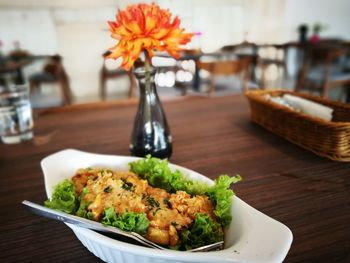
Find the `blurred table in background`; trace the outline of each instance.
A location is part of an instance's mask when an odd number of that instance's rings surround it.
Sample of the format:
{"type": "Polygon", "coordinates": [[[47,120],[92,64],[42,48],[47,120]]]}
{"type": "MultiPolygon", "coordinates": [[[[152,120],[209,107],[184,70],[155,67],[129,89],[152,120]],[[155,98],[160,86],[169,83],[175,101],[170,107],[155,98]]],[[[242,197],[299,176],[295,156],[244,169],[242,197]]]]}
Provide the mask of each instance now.
{"type": "MultiPolygon", "coordinates": [[[[174,141],[174,152],[170,162],[192,169],[213,179],[222,174],[232,174],[238,173],[243,177],[243,181],[234,186],[235,193],[246,202],[262,212],[285,224],[292,230],[294,237],[291,249],[284,262],[345,262],[349,261],[350,241],[350,190],[349,179],[350,163],[340,163],[321,158],[286,141],[252,123],[247,101],[242,95],[221,97],[185,97],[171,101],[163,101],[174,141]]],[[[61,223],[31,214],[21,204],[22,200],[27,199],[41,204],[46,198],[40,162],[44,157],[62,149],[73,148],[95,153],[119,155],[129,155],[129,143],[133,122],[137,107],[137,100],[124,102],[69,106],[61,109],[36,112],[35,127],[35,138],[31,141],[14,145],[0,145],[0,204],[3,212],[0,218],[1,238],[0,247],[1,251],[0,262],[99,262],[76,238],[72,231],[61,223]]]]}
{"type": "MultiPolygon", "coordinates": [[[[199,92],[201,87],[202,81],[200,74],[200,70],[201,68],[197,66],[202,63],[211,63],[213,64],[217,62],[236,62],[239,64],[241,60],[245,61],[250,60],[249,67],[249,78],[247,77],[247,81],[255,78],[255,69],[257,58],[256,54],[243,51],[239,53],[234,53],[227,49],[223,49],[216,52],[203,52],[198,49],[188,49],[181,52],[179,57],[173,66],[157,66],[158,70],[163,71],[172,71],[177,74],[180,70],[181,71],[189,72],[192,76],[192,80],[183,82],[175,80],[175,87],[182,89],[182,94],[184,95],[187,93],[186,90],[192,88],[195,92],[199,92]],[[185,68],[185,63],[190,64],[192,61],[192,68],[187,65],[185,68]]],[[[166,53],[156,53],[156,57],[160,58],[171,59],[175,61],[171,56],[166,53]]],[[[240,72],[232,71],[232,75],[237,74],[240,72]]],[[[212,88],[209,88],[208,93],[211,93],[212,88]]],[[[208,73],[212,73],[209,70],[208,73]]]]}
{"type": "MultiPolygon", "coordinates": [[[[31,63],[32,62],[28,59],[17,61],[12,60],[8,59],[4,59],[0,65],[0,81],[5,83],[4,76],[5,74],[9,74],[13,80],[14,84],[23,84],[25,81],[22,71],[23,67],[31,63]]],[[[5,84],[1,83],[0,84],[1,84],[5,84]]]]}
{"type": "Polygon", "coordinates": [[[23,51],[22,50],[21,54],[16,54],[5,56],[0,57],[0,85],[5,85],[14,84],[18,85],[20,84],[24,84],[26,81],[23,74],[23,68],[29,65],[37,60],[46,59],[51,56],[45,55],[33,55],[23,51]],[[9,77],[10,79],[9,83],[5,82],[9,77]],[[9,75],[8,77],[5,75],[9,75]]]}

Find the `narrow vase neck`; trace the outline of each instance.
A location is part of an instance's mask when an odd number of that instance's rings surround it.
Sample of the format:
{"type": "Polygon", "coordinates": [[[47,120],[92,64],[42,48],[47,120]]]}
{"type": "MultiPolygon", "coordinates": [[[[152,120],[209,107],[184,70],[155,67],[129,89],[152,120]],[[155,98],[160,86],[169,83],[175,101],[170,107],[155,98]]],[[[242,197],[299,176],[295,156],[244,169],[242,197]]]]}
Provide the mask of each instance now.
{"type": "Polygon", "coordinates": [[[157,93],[156,85],[155,83],[155,79],[156,69],[151,66],[150,66],[147,71],[144,67],[135,69],[134,73],[138,81],[140,92],[140,97],[141,101],[145,99],[151,102],[159,99],[157,93]]]}

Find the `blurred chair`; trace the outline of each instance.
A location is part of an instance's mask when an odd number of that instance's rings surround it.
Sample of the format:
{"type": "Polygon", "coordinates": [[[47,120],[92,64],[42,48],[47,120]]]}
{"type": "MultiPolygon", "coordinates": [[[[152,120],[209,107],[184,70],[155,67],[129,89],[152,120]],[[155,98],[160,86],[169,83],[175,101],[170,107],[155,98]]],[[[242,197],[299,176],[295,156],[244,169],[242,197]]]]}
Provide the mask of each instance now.
{"type": "Polygon", "coordinates": [[[136,81],[134,76],[131,70],[127,71],[123,69],[117,68],[119,69],[108,69],[105,62],[106,60],[106,56],[110,55],[110,51],[106,51],[102,56],[103,56],[103,63],[102,68],[100,72],[100,96],[102,100],[106,100],[107,89],[106,85],[108,80],[122,77],[127,76],[130,82],[128,97],[131,98],[135,97],[136,93],[136,81]]]}
{"type": "Polygon", "coordinates": [[[227,45],[220,48],[220,52],[222,52],[223,56],[227,58],[232,60],[233,56],[237,57],[251,57],[252,60],[251,63],[249,71],[250,79],[255,82],[256,80],[256,75],[255,73],[257,65],[258,59],[258,46],[254,43],[246,41],[240,42],[242,43],[231,45],[227,45]]]}
{"type": "Polygon", "coordinates": [[[266,88],[266,72],[267,68],[271,65],[274,65],[278,67],[276,68],[281,68],[283,69],[283,73],[282,77],[288,76],[287,59],[289,45],[287,44],[269,44],[267,45],[263,45],[259,46],[259,54],[258,65],[261,69],[261,86],[262,88],[266,88]]]}
{"type": "Polygon", "coordinates": [[[345,86],[350,88],[350,72],[344,72],[344,70],[338,63],[341,58],[346,56],[348,51],[341,45],[320,45],[310,45],[305,51],[303,65],[298,74],[298,77],[295,89],[297,91],[305,90],[318,92],[322,97],[327,98],[329,94],[328,93],[330,89],[340,86],[345,86]]]}
{"type": "Polygon", "coordinates": [[[44,66],[43,71],[32,75],[29,78],[30,91],[33,92],[35,90],[40,88],[42,84],[49,83],[58,83],[61,90],[62,98],[63,105],[68,105],[72,103],[72,95],[69,83],[69,78],[64,68],[62,61],[62,57],[58,55],[50,56],[48,63],[44,66]]]}
{"type": "Polygon", "coordinates": [[[241,83],[242,90],[244,91],[248,89],[248,83],[249,77],[248,70],[251,64],[252,60],[249,56],[244,58],[240,58],[235,60],[225,61],[221,61],[207,62],[197,61],[196,65],[199,69],[208,71],[210,74],[210,85],[208,91],[207,91],[209,95],[213,94],[216,90],[215,77],[223,75],[225,76],[232,75],[239,75],[241,83]]]}

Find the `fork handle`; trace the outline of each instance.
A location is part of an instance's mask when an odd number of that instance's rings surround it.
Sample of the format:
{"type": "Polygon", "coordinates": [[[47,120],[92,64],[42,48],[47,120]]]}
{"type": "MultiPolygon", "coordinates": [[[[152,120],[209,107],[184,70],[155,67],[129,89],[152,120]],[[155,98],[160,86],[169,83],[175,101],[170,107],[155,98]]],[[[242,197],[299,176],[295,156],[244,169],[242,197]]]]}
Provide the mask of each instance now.
{"type": "Polygon", "coordinates": [[[147,246],[159,249],[166,250],[166,248],[157,245],[149,241],[138,234],[133,232],[129,232],[123,231],[117,228],[109,226],[105,226],[100,223],[80,217],[68,214],[60,211],[45,207],[41,205],[25,200],[21,203],[26,205],[30,210],[36,214],[49,218],[66,223],[77,225],[77,226],[102,232],[107,233],[113,233],[119,235],[126,236],[135,240],[147,246]]]}

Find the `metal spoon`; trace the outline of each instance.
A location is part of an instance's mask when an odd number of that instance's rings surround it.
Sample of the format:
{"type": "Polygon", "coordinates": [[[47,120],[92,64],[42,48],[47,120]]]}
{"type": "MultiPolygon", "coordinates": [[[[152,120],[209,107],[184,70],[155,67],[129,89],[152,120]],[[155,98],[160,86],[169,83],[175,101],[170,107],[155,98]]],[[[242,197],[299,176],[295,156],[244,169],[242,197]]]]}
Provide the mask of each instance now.
{"type": "MultiPolygon", "coordinates": [[[[130,238],[148,247],[164,250],[170,250],[150,241],[139,234],[134,232],[127,232],[119,229],[115,227],[102,225],[101,223],[65,213],[57,210],[51,209],[35,203],[25,200],[21,203],[26,205],[30,210],[36,214],[53,219],[59,221],[76,225],[81,227],[90,229],[105,233],[111,233],[130,238]]],[[[189,250],[187,251],[194,252],[199,252],[220,250],[223,248],[224,240],[219,242],[189,250]]]]}

